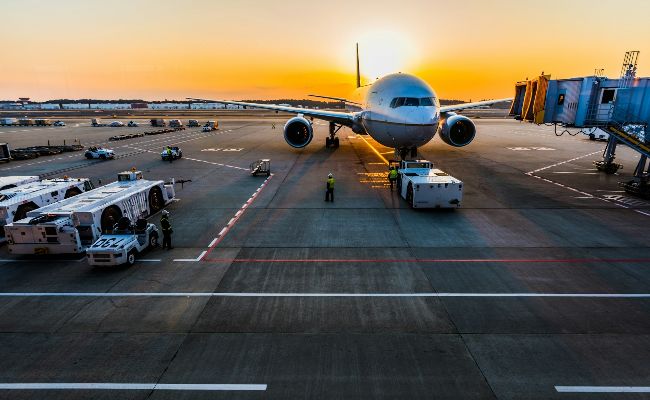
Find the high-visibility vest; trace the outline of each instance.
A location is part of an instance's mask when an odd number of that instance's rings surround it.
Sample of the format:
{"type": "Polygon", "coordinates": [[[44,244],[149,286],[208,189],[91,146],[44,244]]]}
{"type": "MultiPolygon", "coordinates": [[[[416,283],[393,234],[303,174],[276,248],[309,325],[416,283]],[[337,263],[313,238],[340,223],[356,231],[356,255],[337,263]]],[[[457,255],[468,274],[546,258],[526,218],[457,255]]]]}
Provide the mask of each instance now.
{"type": "Polygon", "coordinates": [[[398,173],[397,170],[393,169],[389,171],[389,179],[396,179],[398,177],[398,173]]]}
{"type": "Polygon", "coordinates": [[[329,178],[327,181],[327,187],[328,189],[332,189],[334,188],[334,184],[335,182],[334,178],[329,178]]]}

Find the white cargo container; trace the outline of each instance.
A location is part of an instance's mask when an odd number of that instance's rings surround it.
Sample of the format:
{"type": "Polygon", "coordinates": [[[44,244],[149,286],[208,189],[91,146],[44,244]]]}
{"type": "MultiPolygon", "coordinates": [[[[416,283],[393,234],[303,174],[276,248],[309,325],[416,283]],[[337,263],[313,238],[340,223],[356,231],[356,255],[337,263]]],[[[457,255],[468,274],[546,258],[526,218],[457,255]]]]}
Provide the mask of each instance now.
{"type": "Polygon", "coordinates": [[[28,213],[26,218],[5,226],[9,252],[16,254],[79,254],[84,252],[86,248],[96,241],[102,233],[110,232],[117,221],[124,216],[132,220],[149,217],[171,202],[175,195],[173,184],[166,184],[162,181],[143,180],[141,171],[127,171],[118,174],[118,181],[28,213]]]}
{"type": "Polygon", "coordinates": [[[34,182],[39,180],[39,176],[8,176],[4,177],[0,177],[0,190],[4,190],[29,183],[34,182]]]}
{"type": "Polygon", "coordinates": [[[463,191],[463,183],[459,180],[449,175],[442,170],[433,168],[433,164],[427,160],[402,160],[398,172],[397,189],[400,194],[408,203],[412,208],[459,208],[461,204],[463,191]]]}
{"type": "Polygon", "coordinates": [[[61,178],[28,183],[17,187],[0,191],[0,242],[5,242],[4,226],[16,220],[20,220],[26,218],[28,212],[32,211],[93,189],[93,185],[88,178],[61,178]]]}

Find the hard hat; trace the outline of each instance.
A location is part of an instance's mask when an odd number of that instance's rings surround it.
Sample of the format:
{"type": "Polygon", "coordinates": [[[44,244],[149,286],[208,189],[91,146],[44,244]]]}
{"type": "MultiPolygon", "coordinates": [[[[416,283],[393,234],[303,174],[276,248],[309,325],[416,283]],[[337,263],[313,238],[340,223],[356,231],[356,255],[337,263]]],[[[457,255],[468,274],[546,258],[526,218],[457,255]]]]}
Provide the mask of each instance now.
{"type": "Polygon", "coordinates": [[[333,176],[332,172],[331,174],[330,172],[328,175],[329,178],[332,178],[333,176]]]}
{"type": "Polygon", "coordinates": [[[167,210],[163,210],[162,213],[162,215],[169,215],[169,212],[167,210]]]}

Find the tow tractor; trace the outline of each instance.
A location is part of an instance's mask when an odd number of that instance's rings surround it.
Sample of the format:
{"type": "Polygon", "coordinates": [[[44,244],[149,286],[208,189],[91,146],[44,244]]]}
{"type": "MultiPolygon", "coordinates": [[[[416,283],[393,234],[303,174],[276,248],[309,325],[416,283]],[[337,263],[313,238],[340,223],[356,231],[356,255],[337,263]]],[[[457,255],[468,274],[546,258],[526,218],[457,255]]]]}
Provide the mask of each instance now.
{"type": "MultiPolygon", "coordinates": [[[[171,149],[171,156],[172,160],[174,160],[182,158],[182,150],[177,146],[172,146],[171,149]]],[[[167,151],[168,147],[165,147],[161,153],[161,158],[164,162],[169,160],[169,155],[167,151]]]]}
{"type": "Polygon", "coordinates": [[[427,160],[403,160],[398,163],[393,161],[392,165],[398,165],[397,190],[412,208],[459,208],[461,204],[463,191],[463,183],[459,180],[449,175],[445,172],[439,169],[434,168],[432,163],[427,160]]]}
{"type": "Polygon", "coordinates": [[[138,219],[134,226],[128,217],[122,217],[114,227],[112,234],[104,234],[100,236],[98,240],[86,249],[87,259],[89,264],[95,266],[115,266],[125,264],[131,266],[136,262],[136,257],[144,251],[150,248],[157,247],[159,234],[157,227],[153,224],[148,222],[143,218],[138,219]]]}
{"type": "Polygon", "coordinates": [[[265,174],[266,176],[270,176],[270,159],[260,159],[250,164],[250,167],[251,175],[255,176],[258,174],[265,174]]]}
{"type": "Polygon", "coordinates": [[[115,157],[114,151],[110,149],[106,149],[101,147],[91,146],[85,153],[85,157],[88,159],[100,159],[104,160],[109,159],[114,159],[115,157]]]}

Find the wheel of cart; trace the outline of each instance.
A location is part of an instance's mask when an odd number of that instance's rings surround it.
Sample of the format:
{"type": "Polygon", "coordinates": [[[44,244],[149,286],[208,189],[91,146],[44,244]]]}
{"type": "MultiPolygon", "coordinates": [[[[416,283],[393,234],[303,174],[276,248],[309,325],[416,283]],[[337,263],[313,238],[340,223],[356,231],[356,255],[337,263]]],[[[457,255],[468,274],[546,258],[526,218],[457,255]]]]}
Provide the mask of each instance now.
{"type": "Polygon", "coordinates": [[[411,208],[414,208],[414,201],[413,186],[411,182],[410,181],[407,187],[406,198],[406,200],[407,202],[411,208]]]}

